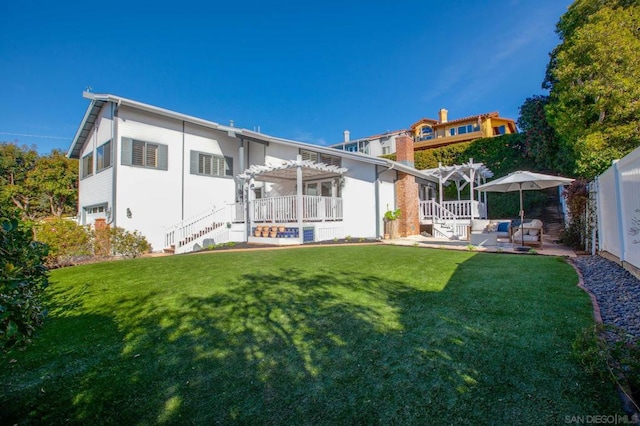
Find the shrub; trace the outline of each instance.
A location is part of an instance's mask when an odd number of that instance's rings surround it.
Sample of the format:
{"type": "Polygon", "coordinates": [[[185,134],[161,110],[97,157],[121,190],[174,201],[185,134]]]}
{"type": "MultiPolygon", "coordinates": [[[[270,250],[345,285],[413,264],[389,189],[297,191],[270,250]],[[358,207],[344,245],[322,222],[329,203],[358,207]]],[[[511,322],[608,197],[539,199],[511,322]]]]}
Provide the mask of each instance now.
{"type": "Polygon", "coordinates": [[[75,221],[56,217],[53,217],[42,220],[36,227],[36,239],[41,242],[49,245],[49,254],[45,263],[51,267],[60,267],[76,264],[78,260],[92,255],[91,234],[87,228],[77,224],[75,221]]]}
{"type": "Polygon", "coordinates": [[[584,329],[577,337],[573,344],[573,356],[580,362],[587,373],[602,380],[610,380],[623,386],[625,392],[633,393],[636,398],[640,393],[640,343],[620,328],[615,326],[598,324],[584,329]]]}
{"type": "Polygon", "coordinates": [[[151,247],[144,236],[140,235],[138,231],[130,232],[118,227],[111,229],[111,248],[114,254],[118,254],[127,257],[134,258],[150,251],[151,247]]]}
{"type": "Polygon", "coordinates": [[[570,217],[565,229],[560,239],[563,244],[578,249],[582,248],[585,240],[586,216],[588,201],[588,191],[587,182],[582,179],[577,179],[563,191],[563,195],[566,199],[567,205],[570,213],[570,217]]]}
{"type": "MultiPolygon", "coordinates": [[[[519,192],[514,192],[502,193],[488,192],[488,217],[494,219],[519,218],[519,192]]],[[[547,193],[543,191],[523,191],[523,205],[525,213],[525,218],[532,218],[539,217],[543,210],[547,200],[547,193]]]]}
{"type": "Polygon", "coordinates": [[[33,240],[33,233],[31,229],[20,222],[15,218],[0,218],[0,347],[5,348],[18,344],[28,343],[36,328],[41,325],[46,314],[42,306],[40,298],[42,291],[48,284],[47,272],[43,262],[47,255],[47,246],[33,240]]]}

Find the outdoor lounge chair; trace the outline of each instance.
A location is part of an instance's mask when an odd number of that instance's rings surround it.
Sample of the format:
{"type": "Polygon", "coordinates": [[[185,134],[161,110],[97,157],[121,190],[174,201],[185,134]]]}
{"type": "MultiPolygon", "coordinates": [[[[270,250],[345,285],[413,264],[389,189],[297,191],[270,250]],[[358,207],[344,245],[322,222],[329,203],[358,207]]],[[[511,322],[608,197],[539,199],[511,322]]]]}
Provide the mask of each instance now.
{"type": "Polygon", "coordinates": [[[513,244],[519,244],[543,247],[543,222],[538,219],[533,219],[532,221],[523,223],[522,228],[518,227],[514,227],[511,240],[513,244]]]}

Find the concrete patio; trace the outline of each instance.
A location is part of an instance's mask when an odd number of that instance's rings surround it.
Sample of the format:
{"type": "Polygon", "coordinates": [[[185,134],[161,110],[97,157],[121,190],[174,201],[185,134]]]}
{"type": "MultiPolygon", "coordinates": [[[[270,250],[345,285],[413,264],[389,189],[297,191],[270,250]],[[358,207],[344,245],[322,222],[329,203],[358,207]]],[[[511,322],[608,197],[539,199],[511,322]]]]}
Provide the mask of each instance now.
{"type": "MultiPolygon", "coordinates": [[[[527,254],[528,252],[521,252],[514,250],[514,244],[506,241],[498,241],[497,245],[485,246],[471,246],[470,241],[460,240],[451,240],[444,238],[417,236],[402,237],[395,239],[383,240],[385,244],[415,246],[459,250],[468,250],[472,247],[472,251],[483,252],[495,252],[504,253],[527,254]]],[[[571,248],[558,244],[550,236],[544,235],[544,241],[543,248],[536,247],[532,247],[535,252],[540,255],[571,257],[576,257],[576,253],[571,248]]]]}

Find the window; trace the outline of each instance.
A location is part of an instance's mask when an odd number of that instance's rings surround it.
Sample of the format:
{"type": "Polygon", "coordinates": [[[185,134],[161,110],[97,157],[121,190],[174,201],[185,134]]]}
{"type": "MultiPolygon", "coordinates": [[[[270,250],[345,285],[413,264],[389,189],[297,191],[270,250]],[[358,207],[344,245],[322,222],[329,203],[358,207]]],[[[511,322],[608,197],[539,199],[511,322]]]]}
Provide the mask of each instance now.
{"type": "Polygon", "coordinates": [[[420,141],[433,139],[434,135],[433,134],[433,129],[428,126],[424,126],[420,131],[420,135],[419,133],[418,140],[420,141]]]}
{"type": "Polygon", "coordinates": [[[168,149],[167,145],[148,142],[122,137],[122,165],[128,165],[163,170],[168,170],[168,149]]]}
{"type": "Polygon", "coordinates": [[[97,148],[96,153],[96,171],[99,172],[111,166],[111,140],[102,145],[97,148]]]}
{"type": "Polygon", "coordinates": [[[382,153],[383,155],[387,155],[390,154],[390,147],[388,147],[384,146],[383,148],[382,146],[382,153]]]}
{"type": "Polygon", "coordinates": [[[340,197],[340,188],[336,179],[332,179],[326,180],[312,182],[308,182],[304,183],[303,190],[303,195],[317,196],[330,197],[340,197]]]}
{"type": "Polygon", "coordinates": [[[82,158],[81,171],[82,169],[81,178],[85,178],[91,176],[93,173],[93,152],[92,152],[82,158]]]}
{"type": "Polygon", "coordinates": [[[503,125],[501,126],[493,127],[494,134],[495,136],[499,135],[503,135],[506,133],[506,129],[505,125],[503,125]]]}
{"type": "Polygon", "coordinates": [[[193,174],[206,176],[221,177],[227,176],[232,177],[233,175],[233,158],[230,157],[195,151],[190,151],[190,164],[191,162],[190,173],[193,174]]]}
{"type": "Polygon", "coordinates": [[[86,207],[85,209],[86,213],[91,214],[104,213],[106,209],[106,206],[104,205],[99,205],[101,206],[86,207]]]}
{"type": "Polygon", "coordinates": [[[447,129],[447,132],[449,136],[461,135],[481,130],[478,124],[477,123],[475,124],[471,124],[459,126],[455,128],[451,128],[447,129]]]}
{"type": "Polygon", "coordinates": [[[341,167],[341,157],[334,156],[326,154],[322,154],[315,152],[302,149],[301,148],[300,153],[303,160],[310,160],[314,162],[318,162],[339,167],[341,167]]]}

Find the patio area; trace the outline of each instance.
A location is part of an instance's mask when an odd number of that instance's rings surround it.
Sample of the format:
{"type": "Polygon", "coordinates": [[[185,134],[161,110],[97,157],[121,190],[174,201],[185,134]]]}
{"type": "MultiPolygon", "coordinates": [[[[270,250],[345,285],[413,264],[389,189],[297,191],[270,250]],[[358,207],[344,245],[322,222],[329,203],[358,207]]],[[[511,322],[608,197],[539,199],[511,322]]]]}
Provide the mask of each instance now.
{"type": "MultiPolygon", "coordinates": [[[[395,239],[383,240],[384,243],[394,245],[418,246],[422,247],[452,249],[455,250],[468,250],[480,252],[508,253],[521,254],[527,254],[530,252],[525,252],[514,250],[515,244],[499,239],[496,245],[471,245],[469,241],[461,240],[452,240],[440,237],[427,237],[420,235],[416,236],[403,237],[395,239]]],[[[544,236],[544,244],[543,248],[534,247],[535,253],[540,255],[570,257],[576,257],[576,253],[571,248],[558,244],[551,236],[544,236]]]]}

